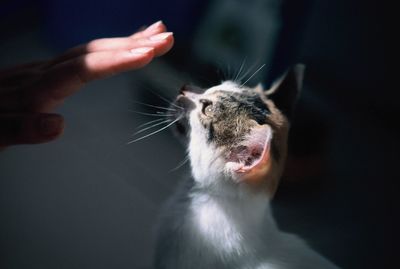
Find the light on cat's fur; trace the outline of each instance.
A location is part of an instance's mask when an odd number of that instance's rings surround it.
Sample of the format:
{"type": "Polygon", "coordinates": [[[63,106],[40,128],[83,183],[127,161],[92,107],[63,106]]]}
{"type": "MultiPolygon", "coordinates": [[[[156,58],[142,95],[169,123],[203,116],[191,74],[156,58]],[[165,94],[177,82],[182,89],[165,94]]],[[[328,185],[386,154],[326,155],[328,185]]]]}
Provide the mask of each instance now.
{"type": "Polygon", "coordinates": [[[226,269],[333,269],[337,267],[313,250],[298,237],[280,231],[275,222],[269,206],[269,202],[275,191],[282,173],[286,156],[289,125],[288,114],[292,112],[298,94],[303,68],[294,67],[273,86],[273,90],[266,93],[259,87],[252,89],[230,81],[206,90],[203,94],[185,92],[178,97],[177,103],[182,104],[185,109],[184,117],[180,121],[186,121],[185,135],[188,139],[188,149],[191,165],[191,176],[182,186],[168,204],[160,221],[155,263],[156,269],[207,269],[211,268],[226,269]]]}

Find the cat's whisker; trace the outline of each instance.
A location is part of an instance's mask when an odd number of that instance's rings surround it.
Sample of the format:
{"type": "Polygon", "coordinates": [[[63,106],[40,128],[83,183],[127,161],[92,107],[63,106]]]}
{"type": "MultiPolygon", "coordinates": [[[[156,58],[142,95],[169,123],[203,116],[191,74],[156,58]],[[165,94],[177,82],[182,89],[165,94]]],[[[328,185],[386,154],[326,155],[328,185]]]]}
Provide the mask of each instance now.
{"type": "Polygon", "coordinates": [[[265,67],[266,64],[264,64],[258,68],[245,82],[240,85],[241,88],[243,86],[253,77],[264,67],[265,67]]]}
{"type": "Polygon", "coordinates": [[[175,115],[173,114],[167,114],[163,112],[159,112],[159,111],[155,113],[149,113],[132,110],[128,110],[130,111],[141,115],[149,116],[166,117],[175,117],[175,115]]]}
{"type": "Polygon", "coordinates": [[[180,117],[176,119],[171,122],[165,126],[155,131],[143,136],[128,142],[127,144],[135,143],[135,142],[139,141],[148,137],[156,134],[166,129],[171,126],[175,123],[181,119],[181,117],[180,117]]]}
{"type": "Polygon", "coordinates": [[[258,62],[255,62],[254,64],[250,66],[248,70],[238,79],[239,82],[246,78],[256,67],[258,64],[258,62]]]}
{"type": "Polygon", "coordinates": [[[187,154],[183,160],[179,162],[177,166],[170,170],[169,172],[173,172],[177,170],[183,166],[188,162],[190,158],[188,154],[187,154]]]}
{"type": "Polygon", "coordinates": [[[170,111],[176,112],[178,110],[171,108],[170,108],[159,106],[149,104],[137,101],[131,101],[134,103],[149,107],[165,110],[170,111]]]}
{"type": "Polygon", "coordinates": [[[169,120],[164,120],[160,122],[158,122],[150,126],[144,128],[140,130],[139,130],[133,134],[133,136],[143,132],[145,131],[153,128],[160,125],[171,122],[173,120],[171,119],[167,119],[169,120]]]}
{"type": "Polygon", "coordinates": [[[175,104],[171,101],[155,92],[151,90],[150,91],[151,93],[156,96],[162,100],[166,102],[172,106],[180,109],[181,110],[185,109],[184,108],[175,104]]]}
{"type": "Polygon", "coordinates": [[[243,60],[238,72],[233,81],[236,82],[237,82],[237,80],[239,77],[245,65],[246,61],[246,56],[243,60]]]}
{"type": "Polygon", "coordinates": [[[166,119],[164,118],[160,118],[158,119],[152,120],[148,122],[142,124],[136,127],[136,129],[141,129],[139,128],[144,127],[150,124],[152,124],[156,122],[163,121],[166,119]]]}

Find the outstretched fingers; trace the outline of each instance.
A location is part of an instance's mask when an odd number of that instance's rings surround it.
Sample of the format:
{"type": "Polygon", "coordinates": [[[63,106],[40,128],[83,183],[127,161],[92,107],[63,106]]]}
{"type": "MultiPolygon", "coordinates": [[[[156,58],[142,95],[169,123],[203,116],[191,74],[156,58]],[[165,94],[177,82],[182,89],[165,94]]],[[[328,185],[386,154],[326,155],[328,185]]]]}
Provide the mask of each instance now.
{"type": "Polygon", "coordinates": [[[88,53],[112,50],[125,50],[147,46],[155,48],[155,55],[159,56],[163,54],[171,48],[173,43],[173,37],[171,32],[166,32],[166,27],[160,20],[144,30],[133,34],[127,37],[104,38],[93,40],[86,44],[80,45],[69,50],[55,59],[49,64],[53,65],[88,53]]]}
{"type": "Polygon", "coordinates": [[[58,105],[67,97],[73,94],[86,83],[93,80],[107,77],[124,71],[137,69],[146,65],[154,58],[154,49],[150,47],[143,47],[130,50],[107,51],[95,52],[84,55],[59,64],[49,69],[36,86],[36,91],[29,91],[25,92],[32,95],[28,98],[32,101],[29,111],[45,112],[49,111],[58,105]]]}
{"type": "Polygon", "coordinates": [[[124,71],[137,69],[143,67],[151,61],[155,55],[154,47],[141,47],[129,50],[103,51],[90,53],[75,60],[70,63],[74,68],[76,74],[79,78],[81,82],[85,83],[96,79],[100,79],[124,71]]]}
{"type": "Polygon", "coordinates": [[[57,138],[62,134],[64,127],[64,121],[61,115],[55,114],[46,114],[37,113],[33,114],[0,114],[0,149],[10,145],[23,144],[32,144],[48,142],[57,138]]]}
{"type": "Polygon", "coordinates": [[[98,39],[70,50],[53,60],[20,66],[10,69],[1,71],[0,78],[0,149],[8,145],[40,143],[52,140],[61,135],[64,127],[64,122],[62,116],[55,114],[47,114],[53,109],[63,102],[65,98],[76,92],[86,83],[93,80],[103,78],[121,72],[140,68],[148,64],[155,57],[163,54],[170,50],[174,42],[173,34],[167,31],[165,26],[161,21],[152,25],[144,30],[127,37],[98,39]]]}

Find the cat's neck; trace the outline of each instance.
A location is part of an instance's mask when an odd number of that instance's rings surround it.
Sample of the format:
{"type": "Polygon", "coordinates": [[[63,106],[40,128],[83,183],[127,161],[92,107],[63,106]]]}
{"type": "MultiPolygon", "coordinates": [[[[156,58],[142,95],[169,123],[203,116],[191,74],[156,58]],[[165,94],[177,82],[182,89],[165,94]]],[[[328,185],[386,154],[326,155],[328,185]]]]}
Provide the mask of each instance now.
{"type": "MultiPolygon", "coordinates": [[[[271,212],[268,194],[262,191],[256,192],[245,186],[244,183],[240,183],[235,179],[226,177],[220,170],[225,165],[224,161],[220,158],[218,149],[210,145],[201,149],[199,146],[207,142],[198,140],[200,136],[195,136],[190,140],[189,153],[191,164],[191,170],[194,181],[194,185],[191,192],[192,210],[197,218],[197,223],[206,227],[217,227],[220,225],[226,225],[226,227],[237,227],[242,230],[255,229],[262,225],[263,227],[268,226],[273,230],[276,226],[271,212]]],[[[201,130],[193,130],[199,132],[201,130]]]]}
{"type": "Polygon", "coordinates": [[[240,230],[245,231],[259,228],[272,230],[276,230],[276,225],[272,215],[269,197],[264,193],[255,193],[245,188],[231,184],[222,183],[223,186],[208,188],[205,187],[193,188],[192,197],[192,210],[195,210],[200,223],[210,227],[213,225],[222,225],[235,226],[240,230]]]}

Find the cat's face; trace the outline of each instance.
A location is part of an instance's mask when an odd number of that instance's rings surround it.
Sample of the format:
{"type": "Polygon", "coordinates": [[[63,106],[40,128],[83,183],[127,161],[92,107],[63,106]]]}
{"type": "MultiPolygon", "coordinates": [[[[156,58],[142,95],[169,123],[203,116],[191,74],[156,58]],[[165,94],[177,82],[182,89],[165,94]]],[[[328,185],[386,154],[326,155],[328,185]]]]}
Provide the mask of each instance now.
{"type": "MultiPolygon", "coordinates": [[[[205,186],[217,186],[226,182],[241,186],[246,186],[256,191],[263,191],[268,193],[272,196],[276,189],[283,167],[286,156],[289,121],[282,111],[289,112],[287,107],[279,109],[279,105],[274,102],[275,97],[282,97],[277,95],[285,81],[284,79],[270,91],[265,92],[261,86],[254,88],[241,87],[237,84],[229,81],[208,89],[202,93],[195,93],[187,86],[183,88],[181,93],[176,100],[176,104],[184,108],[184,118],[178,122],[177,129],[189,138],[188,148],[194,179],[205,186]]],[[[283,106],[287,106],[288,102],[278,101],[283,106]]],[[[293,100],[288,103],[294,104],[293,100]]]]}

